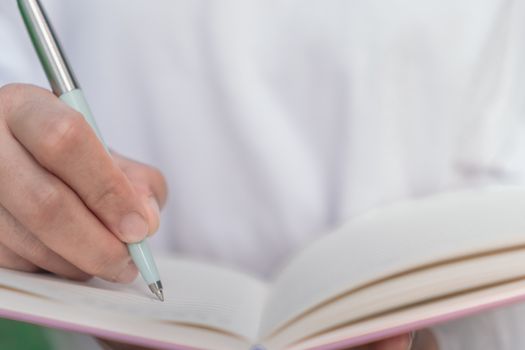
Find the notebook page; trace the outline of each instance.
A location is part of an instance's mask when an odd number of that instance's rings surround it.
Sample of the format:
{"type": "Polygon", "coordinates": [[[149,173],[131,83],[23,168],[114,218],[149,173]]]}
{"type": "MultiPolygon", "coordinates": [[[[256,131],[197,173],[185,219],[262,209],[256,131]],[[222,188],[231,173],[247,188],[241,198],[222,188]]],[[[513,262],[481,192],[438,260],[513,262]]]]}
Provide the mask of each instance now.
{"type": "Polygon", "coordinates": [[[92,308],[88,305],[80,305],[66,304],[50,299],[28,295],[23,292],[4,287],[0,281],[0,317],[10,318],[56,328],[88,334],[129,344],[134,344],[155,349],[188,349],[245,350],[250,346],[251,342],[239,337],[226,333],[210,331],[210,329],[184,325],[163,321],[147,320],[113,312],[92,308]]]}
{"type": "Polygon", "coordinates": [[[57,300],[67,304],[88,306],[91,308],[138,318],[171,321],[187,324],[200,325],[239,335],[249,339],[255,338],[262,310],[262,306],[267,293],[266,286],[258,280],[236,272],[203,263],[180,260],[159,259],[157,263],[162,275],[165,294],[165,302],[160,302],[154,297],[140,278],[130,285],[122,285],[111,283],[98,279],[94,279],[85,283],[63,280],[50,275],[29,274],[0,269],[0,280],[2,284],[57,300]]]}
{"type": "MultiPolygon", "coordinates": [[[[468,316],[486,310],[518,302],[523,302],[525,294],[525,281],[517,281],[517,282],[499,285],[492,288],[483,289],[472,294],[460,295],[456,297],[418,306],[410,309],[405,309],[360,323],[341,328],[287,347],[287,350],[299,350],[308,349],[312,350],[345,349],[351,349],[355,346],[398,334],[407,333],[415,329],[423,329],[443,322],[468,316]]],[[[269,348],[274,348],[270,343],[269,348]]]]}
{"type": "Polygon", "coordinates": [[[450,193],[397,204],[384,209],[376,210],[353,220],[336,231],[311,244],[288,264],[277,278],[270,294],[259,334],[264,338],[277,328],[313,306],[360,285],[414,267],[452,257],[501,247],[525,244],[525,217],[522,212],[525,205],[525,190],[514,188],[494,188],[482,190],[450,193]]]}
{"type": "Polygon", "coordinates": [[[298,319],[271,337],[272,342],[291,344],[310,335],[323,333],[328,329],[334,329],[356,321],[360,323],[371,316],[377,317],[393,310],[407,309],[434,300],[440,300],[464,293],[470,294],[474,291],[520,279],[525,279],[525,248],[514,251],[508,251],[504,253],[485,256],[459,262],[460,266],[456,264],[445,264],[421,270],[376,284],[355,292],[346,297],[340,298],[298,319]]]}

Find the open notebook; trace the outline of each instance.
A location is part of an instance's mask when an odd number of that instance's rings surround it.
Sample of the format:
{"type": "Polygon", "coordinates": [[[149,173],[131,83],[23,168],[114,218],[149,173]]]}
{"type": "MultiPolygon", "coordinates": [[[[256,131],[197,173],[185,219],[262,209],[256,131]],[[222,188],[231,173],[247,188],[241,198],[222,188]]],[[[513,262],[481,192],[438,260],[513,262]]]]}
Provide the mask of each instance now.
{"type": "Polygon", "coordinates": [[[241,273],[207,263],[170,258],[158,260],[166,292],[166,301],[162,303],[154,299],[140,280],[131,285],[117,285],[94,279],[87,283],[67,281],[49,275],[29,274],[0,269],[0,316],[89,333],[103,337],[159,348],[245,350],[257,344],[269,350],[286,349],[336,349],[356,345],[522,299],[525,295],[525,188],[493,188],[482,190],[451,193],[396,204],[370,212],[313,242],[289,261],[270,284],[241,273]]]}

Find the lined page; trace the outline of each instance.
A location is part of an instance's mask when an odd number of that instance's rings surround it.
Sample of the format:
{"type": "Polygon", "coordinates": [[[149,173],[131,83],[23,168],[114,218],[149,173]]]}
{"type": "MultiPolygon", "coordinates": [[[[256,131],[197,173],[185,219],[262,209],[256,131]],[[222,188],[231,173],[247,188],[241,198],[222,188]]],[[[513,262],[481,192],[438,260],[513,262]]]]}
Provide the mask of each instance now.
{"type": "Polygon", "coordinates": [[[407,269],[458,256],[505,247],[525,244],[525,216],[522,211],[525,206],[525,190],[514,188],[494,188],[483,190],[456,192],[398,204],[368,214],[356,219],[334,232],[313,243],[289,263],[277,278],[269,297],[262,323],[261,334],[263,338],[280,326],[308,309],[348,290],[407,269]]]}
{"type": "Polygon", "coordinates": [[[0,280],[2,284],[43,296],[69,304],[87,306],[92,308],[130,316],[137,318],[171,321],[205,326],[236,334],[251,340],[255,339],[267,290],[265,284],[254,278],[229,270],[202,263],[179,260],[159,259],[157,262],[162,275],[165,292],[165,301],[161,302],[154,297],[140,277],[131,285],[122,285],[94,279],[85,283],[64,280],[50,275],[30,274],[0,269],[0,280]]]}

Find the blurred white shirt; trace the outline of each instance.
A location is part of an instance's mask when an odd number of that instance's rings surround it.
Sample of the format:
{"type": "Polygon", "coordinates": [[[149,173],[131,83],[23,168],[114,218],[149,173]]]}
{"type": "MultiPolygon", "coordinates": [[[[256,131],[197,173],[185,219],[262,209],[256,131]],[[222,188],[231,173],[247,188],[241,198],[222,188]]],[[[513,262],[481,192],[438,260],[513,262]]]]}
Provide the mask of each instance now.
{"type": "MultiPolygon", "coordinates": [[[[161,168],[170,185],[170,195],[154,245],[157,249],[219,261],[268,278],[300,246],[358,214],[391,201],[464,187],[500,182],[522,183],[525,166],[525,40],[524,1],[373,1],[127,1],[123,0],[59,1],[43,0],[108,144],[117,151],[161,168]]],[[[451,323],[436,329],[442,349],[517,349],[525,346],[525,337],[518,327],[525,321],[525,312],[518,306],[451,323]]],[[[0,83],[25,82],[47,85],[16,8],[15,1],[0,3],[0,83]]]]}

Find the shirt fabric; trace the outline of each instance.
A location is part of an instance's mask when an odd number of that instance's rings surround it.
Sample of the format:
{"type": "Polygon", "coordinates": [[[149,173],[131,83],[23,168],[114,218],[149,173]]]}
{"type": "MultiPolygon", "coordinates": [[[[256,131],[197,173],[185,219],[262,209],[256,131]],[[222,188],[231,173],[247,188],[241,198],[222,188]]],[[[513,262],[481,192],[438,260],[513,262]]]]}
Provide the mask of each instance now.
{"type": "MultiPolygon", "coordinates": [[[[152,239],[155,249],[216,261],[268,278],[301,246],[363,212],[391,202],[460,188],[523,182],[524,157],[525,26],[523,1],[380,0],[334,1],[130,1],[118,0],[64,1],[44,1],[108,145],[119,152],[161,168],[168,181],[170,193],[159,233],[152,239]]],[[[511,306],[434,328],[441,349],[517,349],[525,345],[525,336],[518,329],[525,319],[524,306],[511,306]]],[[[48,86],[13,2],[1,2],[0,7],[0,83],[27,82],[48,86]]]]}

